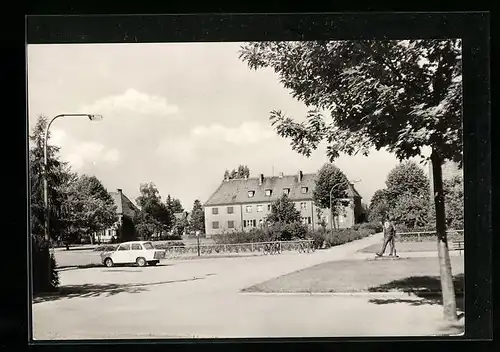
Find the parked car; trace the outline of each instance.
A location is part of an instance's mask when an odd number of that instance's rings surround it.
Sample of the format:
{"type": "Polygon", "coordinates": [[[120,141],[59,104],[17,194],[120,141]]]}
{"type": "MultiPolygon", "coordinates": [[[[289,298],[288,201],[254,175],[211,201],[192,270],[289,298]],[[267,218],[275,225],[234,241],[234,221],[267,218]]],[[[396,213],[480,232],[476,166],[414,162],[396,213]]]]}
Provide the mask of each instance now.
{"type": "Polygon", "coordinates": [[[110,251],[105,251],[101,253],[101,259],[103,264],[108,267],[111,267],[117,264],[136,264],[141,267],[148,265],[152,265],[153,266],[159,263],[159,260],[165,258],[165,251],[155,249],[152,243],[148,241],[131,241],[129,242],[125,242],[118,245],[110,251]]]}

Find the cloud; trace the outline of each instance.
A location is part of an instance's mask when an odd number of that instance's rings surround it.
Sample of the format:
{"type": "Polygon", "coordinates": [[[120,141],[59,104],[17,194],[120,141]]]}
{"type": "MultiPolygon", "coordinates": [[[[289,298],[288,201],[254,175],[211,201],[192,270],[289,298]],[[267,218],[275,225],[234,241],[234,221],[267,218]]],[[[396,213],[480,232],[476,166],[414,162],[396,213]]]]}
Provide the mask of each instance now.
{"type": "Polygon", "coordinates": [[[54,129],[51,132],[50,145],[53,145],[61,147],[60,151],[61,159],[70,163],[71,167],[75,170],[82,169],[85,165],[94,164],[101,164],[116,165],[120,159],[120,152],[116,149],[107,149],[103,144],[93,141],[79,141],[74,138],[70,138],[64,130],[54,129]]]}
{"type": "Polygon", "coordinates": [[[179,107],[171,104],[163,97],[145,94],[134,89],[130,88],[123,93],[118,95],[114,95],[103,98],[96,101],[91,105],[83,106],[81,109],[82,112],[88,113],[103,114],[101,115],[120,113],[130,113],[142,115],[150,115],[157,116],[174,115],[179,112],[179,107]]]}
{"type": "Polygon", "coordinates": [[[193,161],[197,156],[206,155],[207,150],[216,150],[218,149],[227,150],[228,144],[237,147],[242,147],[259,143],[274,137],[275,135],[272,130],[267,128],[256,122],[245,122],[237,127],[229,127],[219,124],[214,124],[207,126],[196,126],[186,136],[174,136],[161,139],[156,151],[162,155],[168,157],[172,161],[183,163],[187,163],[193,161]]]}
{"type": "Polygon", "coordinates": [[[194,128],[191,132],[191,138],[205,138],[218,141],[221,141],[237,145],[254,144],[266,139],[271,138],[274,136],[273,130],[265,128],[257,122],[245,122],[238,127],[227,127],[219,124],[215,124],[208,126],[199,126],[194,128]]]}

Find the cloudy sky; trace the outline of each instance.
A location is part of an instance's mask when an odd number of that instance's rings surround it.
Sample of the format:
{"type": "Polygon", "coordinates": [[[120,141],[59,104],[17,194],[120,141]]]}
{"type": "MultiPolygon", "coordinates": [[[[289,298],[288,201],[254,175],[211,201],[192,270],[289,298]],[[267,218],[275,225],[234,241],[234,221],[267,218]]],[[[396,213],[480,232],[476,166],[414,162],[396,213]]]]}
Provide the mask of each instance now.
{"type": "MultiPolygon", "coordinates": [[[[145,44],[29,45],[28,50],[28,79],[29,123],[32,127],[39,115],[52,116],[63,113],[93,113],[103,115],[103,120],[94,123],[84,118],[70,117],[57,120],[51,127],[52,134],[51,143],[61,147],[61,158],[69,162],[75,171],[96,175],[110,191],[120,188],[133,200],[138,196],[140,182],[154,182],[164,199],[168,194],[180,199],[186,209],[190,209],[196,197],[204,203],[221,182],[225,169],[232,169],[241,164],[249,165],[251,176],[283,173],[294,174],[299,170],[315,172],[327,161],[324,148],[318,149],[309,159],[291,151],[288,141],[276,136],[268,121],[269,111],[279,108],[292,117],[303,118],[307,109],[301,102],[296,101],[280,83],[272,70],[252,71],[238,59],[239,43],[190,43],[186,44],[145,44]]],[[[387,173],[397,164],[397,159],[386,151],[374,152],[368,157],[360,156],[354,157],[342,156],[335,162],[350,178],[362,180],[355,186],[368,203],[374,191],[383,187],[387,173]]]]}

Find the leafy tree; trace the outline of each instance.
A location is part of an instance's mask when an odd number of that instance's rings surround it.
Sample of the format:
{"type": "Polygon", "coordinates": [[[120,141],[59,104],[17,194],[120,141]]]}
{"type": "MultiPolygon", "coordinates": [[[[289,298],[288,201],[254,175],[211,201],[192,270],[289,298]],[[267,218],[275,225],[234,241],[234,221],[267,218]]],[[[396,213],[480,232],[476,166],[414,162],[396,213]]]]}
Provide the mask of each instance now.
{"type": "Polygon", "coordinates": [[[399,164],[390,171],[387,177],[386,184],[386,198],[390,206],[393,207],[402,195],[410,195],[417,198],[424,198],[429,201],[430,191],[429,180],[420,166],[416,163],[412,161],[408,161],[399,164]]]}
{"type": "Polygon", "coordinates": [[[87,235],[91,236],[92,234],[106,229],[110,227],[117,221],[116,206],[111,196],[99,180],[94,176],[82,175],[71,182],[66,188],[64,208],[64,219],[67,225],[66,238],[66,244],[70,238],[78,237],[87,235]]]}
{"type": "Polygon", "coordinates": [[[271,211],[267,218],[267,222],[271,224],[276,223],[283,223],[288,224],[301,221],[301,213],[296,209],[294,204],[289,198],[286,194],[282,194],[281,197],[271,204],[271,211]]]}
{"type": "Polygon", "coordinates": [[[384,188],[376,191],[373,195],[370,203],[369,210],[369,220],[372,222],[382,222],[384,218],[389,214],[389,208],[387,200],[387,192],[384,188]]]}
{"type": "Polygon", "coordinates": [[[330,163],[326,163],[318,172],[316,176],[316,186],[313,192],[313,198],[314,202],[317,207],[330,209],[331,204],[331,214],[333,218],[339,215],[340,208],[348,205],[349,203],[344,199],[347,198],[348,182],[349,182],[345,174],[336,166],[330,163]],[[332,202],[330,205],[330,198],[332,202]],[[331,199],[330,196],[330,191],[331,193],[331,199]]]}
{"type": "MultiPolygon", "coordinates": [[[[44,200],[44,147],[45,131],[48,123],[46,116],[39,116],[29,138],[30,145],[29,152],[30,220],[30,226],[32,245],[33,292],[39,292],[53,290],[58,286],[58,280],[55,261],[49,250],[52,240],[59,237],[64,232],[66,223],[61,219],[61,214],[64,197],[63,189],[72,177],[68,165],[59,159],[59,147],[47,144],[47,168],[46,173],[48,188],[49,219],[50,239],[45,232],[45,220],[46,214],[44,200]]],[[[46,137],[50,142],[50,134],[46,137]]]]}
{"type": "MultiPolygon", "coordinates": [[[[30,136],[29,165],[30,191],[30,219],[31,233],[38,236],[44,236],[45,213],[44,196],[44,137],[48,119],[44,116],[39,116],[30,136]]],[[[71,181],[74,176],[70,171],[68,164],[60,160],[58,156],[60,148],[47,143],[47,168],[48,190],[48,199],[50,214],[50,233],[53,238],[57,238],[64,229],[65,224],[60,217],[63,202],[65,198],[64,188],[71,181]]],[[[50,141],[50,131],[47,139],[50,141]]],[[[50,239],[45,238],[46,242],[50,239]]]]}
{"type": "Polygon", "coordinates": [[[136,217],[135,221],[136,225],[136,229],[140,237],[146,239],[150,239],[153,234],[160,234],[171,229],[173,224],[173,215],[164,203],[162,203],[160,194],[154,183],[142,183],[140,186],[140,191],[141,195],[135,200],[140,209],[139,213],[136,217]]]}
{"type": "Polygon", "coordinates": [[[194,202],[191,214],[190,229],[190,230],[194,232],[199,231],[203,234],[205,233],[205,214],[200,201],[197,198],[194,202]]]}
{"type": "Polygon", "coordinates": [[[420,166],[411,160],[398,165],[390,171],[387,178],[385,194],[390,213],[394,216],[397,223],[404,224],[407,228],[422,227],[428,224],[430,192],[429,180],[420,166]]]}
{"type": "Polygon", "coordinates": [[[240,58],[247,63],[251,69],[270,67],[278,74],[280,82],[297,98],[311,108],[305,122],[297,122],[280,111],[272,111],[270,118],[277,131],[278,135],[290,139],[292,149],[308,157],[322,141],[328,142],[327,155],[332,161],[342,153],[353,155],[359,153],[366,155],[374,148],[378,150],[384,148],[393,153],[401,160],[423,155],[423,147],[430,147],[433,172],[438,247],[445,318],[457,321],[456,305],[446,233],[444,198],[442,175],[442,164],[446,159],[462,164],[462,106],[461,39],[433,39],[421,40],[275,42],[258,42],[245,44],[241,49],[240,58]],[[330,112],[331,120],[325,122],[322,112],[330,112]]]}
{"type": "MultiPolygon", "coordinates": [[[[463,176],[455,176],[451,178],[446,180],[445,179],[443,186],[445,195],[446,211],[446,222],[448,227],[455,229],[464,229],[464,201],[463,180],[463,176]]],[[[435,210],[430,213],[431,218],[435,218],[435,210]]]]}
{"type": "Polygon", "coordinates": [[[169,194],[166,199],[165,204],[167,208],[172,214],[184,212],[184,208],[183,208],[179,199],[174,198],[169,194]]]}
{"type": "Polygon", "coordinates": [[[186,215],[181,218],[175,220],[174,229],[173,229],[175,234],[179,236],[181,236],[184,234],[185,230],[188,230],[189,228],[189,222],[186,215]]]}
{"type": "Polygon", "coordinates": [[[390,211],[394,217],[397,223],[402,224],[407,228],[423,227],[428,224],[429,204],[428,198],[416,197],[408,193],[405,193],[398,197],[393,207],[390,211]]]}
{"type": "Polygon", "coordinates": [[[224,174],[224,179],[235,179],[248,178],[250,175],[250,169],[245,165],[239,165],[237,169],[233,169],[232,171],[226,170],[224,174]]]}

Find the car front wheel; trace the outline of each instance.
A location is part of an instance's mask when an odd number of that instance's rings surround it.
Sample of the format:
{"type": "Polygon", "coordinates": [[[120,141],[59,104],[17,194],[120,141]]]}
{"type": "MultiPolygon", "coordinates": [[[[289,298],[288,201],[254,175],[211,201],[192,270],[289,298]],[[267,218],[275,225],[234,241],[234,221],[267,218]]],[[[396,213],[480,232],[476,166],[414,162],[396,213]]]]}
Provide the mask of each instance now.
{"type": "Polygon", "coordinates": [[[113,266],[113,262],[111,258],[107,258],[104,262],[105,266],[107,267],[111,267],[113,266]]]}
{"type": "Polygon", "coordinates": [[[145,258],[140,257],[136,259],[136,262],[139,267],[142,267],[146,265],[146,261],[145,258]]]}

